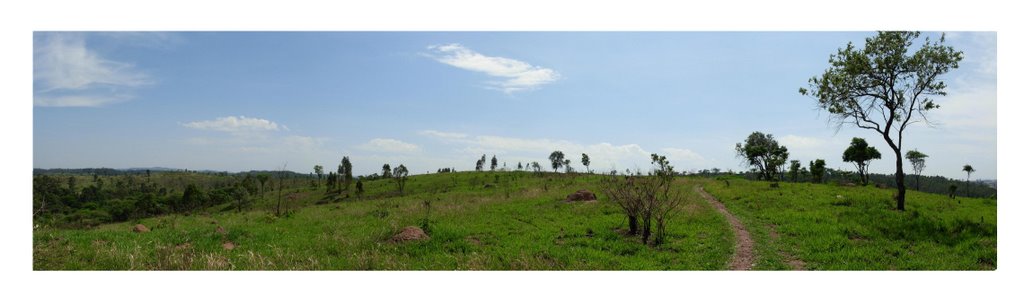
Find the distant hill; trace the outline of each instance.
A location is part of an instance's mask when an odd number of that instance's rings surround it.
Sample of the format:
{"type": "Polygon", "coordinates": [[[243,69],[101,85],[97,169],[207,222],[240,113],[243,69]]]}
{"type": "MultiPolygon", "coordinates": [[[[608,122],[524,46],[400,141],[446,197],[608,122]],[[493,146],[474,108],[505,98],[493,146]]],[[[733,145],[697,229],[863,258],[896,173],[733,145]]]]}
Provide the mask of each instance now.
{"type": "MultiPolygon", "coordinates": [[[[162,167],[137,167],[133,168],[122,169],[104,168],[53,168],[49,169],[33,168],[33,175],[48,175],[63,174],[86,175],[113,176],[131,174],[144,174],[148,171],[152,173],[163,172],[194,172],[210,174],[242,174],[247,173],[251,174],[268,173],[278,173],[282,171],[256,170],[235,172],[206,170],[199,170],[181,169],[162,167]]],[[[305,175],[305,173],[299,173],[291,171],[283,171],[290,175],[305,175]]]]}

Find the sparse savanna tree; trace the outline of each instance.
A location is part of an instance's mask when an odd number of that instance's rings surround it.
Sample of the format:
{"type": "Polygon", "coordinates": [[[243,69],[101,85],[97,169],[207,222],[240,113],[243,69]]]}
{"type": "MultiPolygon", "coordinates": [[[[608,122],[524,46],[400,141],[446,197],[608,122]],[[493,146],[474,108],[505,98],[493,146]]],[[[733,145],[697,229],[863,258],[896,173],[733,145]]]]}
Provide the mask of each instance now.
{"type": "Polygon", "coordinates": [[[929,156],[925,154],[915,149],[916,150],[910,150],[906,153],[906,157],[910,162],[915,173],[916,179],[916,189],[920,192],[920,178],[924,168],[925,168],[925,159],[929,156]]]}
{"type": "Polygon", "coordinates": [[[682,197],[679,192],[670,192],[671,184],[669,180],[659,177],[648,177],[637,175],[622,178],[612,176],[603,180],[603,187],[608,197],[622,208],[627,217],[629,228],[628,235],[635,235],[640,234],[643,243],[647,244],[652,233],[651,226],[655,225],[653,245],[661,244],[664,240],[666,227],[666,222],[682,201],[682,197]]]}
{"type": "Polygon", "coordinates": [[[517,166],[517,170],[519,170],[520,171],[524,169],[522,162],[518,162],[517,166]]]}
{"type": "MultiPolygon", "coordinates": [[[[655,170],[655,174],[660,178],[664,180],[668,183],[671,183],[671,181],[674,177],[675,173],[674,168],[667,159],[667,157],[652,153],[651,156],[651,163],[659,166],[655,170]]],[[[666,187],[666,191],[668,190],[666,187]]]]}
{"type": "Polygon", "coordinates": [[[860,181],[862,185],[867,185],[868,181],[868,169],[872,159],[881,159],[881,154],[875,147],[869,146],[867,142],[862,138],[854,137],[851,141],[850,145],[844,152],[842,158],[843,162],[849,162],[854,163],[858,170],[860,181]]]}
{"type": "Polygon", "coordinates": [[[970,196],[970,175],[976,170],[970,165],[968,164],[963,166],[962,170],[967,173],[967,177],[965,189],[965,196],[970,196]]]}
{"type": "Polygon", "coordinates": [[[825,167],[825,161],[821,159],[817,159],[810,163],[810,170],[813,182],[817,183],[821,183],[824,181],[825,167]]]}
{"type": "Polygon", "coordinates": [[[583,153],[582,156],[581,160],[581,164],[586,167],[587,171],[587,173],[590,173],[589,167],[590,163],[590,159],[588,155],[585,153],[583,153]]]}
{"type": "Polygon", "coordinates": [[[314,168],[314,172],[317,176],[317,187],[319,187],[321,182],[321,180],[324,174],[322,165],[315,165],[314,168]]]}
{"type": "Polygon", "coordinates": [[[788,158],[788,151],[786,147],[779,145],[772,135],[759,132],[752,132],[744,142],[737,143],[735,147],[737,157],[743,159],[745,163],[758,171],[759,177],[770,181],[774,181],[785,162],[788,158]]]}
{"type": "Polygon", "coordinates": [[[346,156],[344,156],[341,162],[341,170],[339,173],[341,176],[342,182],[344,185],[344,189],[347,191],[352,182],[353,178],[352,171],[352,165],[349,158],[346,156]]]}
{"type": "Polygon", "coordinates": [[[815,98],[818,108],[830,112],[830,121],[840,128],[847,124],[874,131],[880,134],[895,154],[896,160],[897,210],[905,211],[906,186],[903,167],[902,148],[904,132],[912,122],[927,121],[927,112],[940,107],[932,97],[945,95],[946,84],[939,78],[952,69],[956,69],[964,57],[962,52],[946,45],[944,33],[936,42],[927,37],[921,46],[913,49],[913,42],[920,36],[920,32],[890,32],[880,31],[877,35],[866,39],[863,49],[856,49],[852,42],[829,58],[830,67],[820,76],[811,77],[808,88],[800,88],[800,93],[815,98]]]}
{"type": "Polygon", "coordinates": [[[565,156],[563,152],[559,151],[554,151],[549,155],[549,159],[551,162],[552,167],[555,172],[557,172],[559,168],[563,165],[565,160],[565,156]]]}
{"type": "Polygon", "coordinates": [[[269,180],[270,179],[270,175],[266,173],[261,173],[256,176],[256,177],[260,184],[260,198],[263,199],[264,197],[265,190],[266,184],[269,180]]]}
{"type": "Polygon", "coordinates": [[[279,216],[281,215],[282,194],[284,178],[285,178],[284,172],[287,168],[287,161],[281,169],[277,171],[278,189],[278,195],[276,209],[276,215],[279,216]]]}
{"type": "Polygon", "coordinates": [[[534,173],[540,173],[542,170],[542,168],[539,162],[533,161],[531,164],[534,173]]]}
{"type": "Polygon", "coordinates": [[[356,185],[356,192],[357,196],[361,196],[361,195],[364,191],[362,180],[363,179],[357,179],[356,182],[355,187],[356,185]]]}
{"type": "Polygon", "coordinates": [[[236,201],[235,206],[238,212],[241,212],[243,208],[248,205],[250,192],[247,189],[242,183],[236,183],[232,189],[232,196],[236,201]]]}
{"type": "Polygon", "coordinates": [[[478,171],[482,171],[484,167],[484,165],[486,161],[486,155],[484,154],[481,158],[477,160],[475,167],[475,170],[478,171]]]}
{"type": "Polygon", "coordinates": [[[390,165],[388,164],[384,164],[382,167],[382,172],[381,177],[387,179],[385,178],[390,178],[392,174],[392,170],[390,165]]]}
{"type": "Polygon", "coordinates": [[[790,179],[793,183],[798,181],[798,177],[801,169],[801,164],[799,160],[791,160],[789,169],[790,175],[790,179]]]}
{"type": "Polygon", "coordinates": [[[398,187],[399,192],[402,193],[404,192],[404,186],[406,182],[408,174],[408,169],[403,165],[405,164],[401,164],[393,170],[392,176],[395,180],[398,187]]]}
{"type": "Polygon", "coordinates": [[[493,171],[497,168],[498,162],[495,154],[494,156],[493,154],[490,165],[490,170],[493,171]]]}

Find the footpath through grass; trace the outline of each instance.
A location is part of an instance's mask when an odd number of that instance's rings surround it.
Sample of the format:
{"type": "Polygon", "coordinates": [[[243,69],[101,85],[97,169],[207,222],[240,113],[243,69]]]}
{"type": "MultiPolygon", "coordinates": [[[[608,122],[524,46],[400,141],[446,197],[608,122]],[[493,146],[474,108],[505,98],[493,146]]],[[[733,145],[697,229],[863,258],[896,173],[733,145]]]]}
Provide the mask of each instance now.
{"type": "Polygon", "coordinates": [[[403,196],[396,193],[393,181],[380,180],[367,183],[364,196],[325,195],[323,190],[289,191],[290,214],[275,218],[269,200],[252,210],[240,212],[214,210],[189,216],[173,215],[105,225],[90,229],[37,228],[33,235],[33,268],[42,270],[429,270],[724,270],[733,249],[732,233],[723,217],[693,192],[694,181],[680,178],[675,186],[690,198],[670,223],[666,243],[657,247],[643,245],[635,238],[621,235],[627,224],[619,208],[607,200],[597,187],[600,176],[553,174],[470,172],[411,176],[403,196]],[[420,226],[425,215],[424,200],[431,200],[429,231],[431,240],[397,244],[389,241],[391,236],[405,226],[420,226]],[[566,195],[579,189],[597,191],[598,202],[562,203],[566,195]],[[130,230],[138,222],[150,228],[151,232],[135,233],[130,230]],[[229,241],[235,247],[229,250],[223,245],[229,241]],[[217,232],[218,225],[227,232],[217,232]]]}
{"type": "Polygon", "coordinates": [[[851,187],[802,183],[780,183],[780,187],[772,189],[767,182],[756,182],[732,178],[729,182],[703,179],[706,190],[725,204],[729,210],[743,221],[755,239],[756,270],[781,270],[793,268],[786,261],[794,259],[801,260],[809,270],[992,270],[996,268],[996,199],[952,198],[940,195],[908,191],[907,211],[897,212],[892,196],[895,190],[861,186],[851,187]]]}

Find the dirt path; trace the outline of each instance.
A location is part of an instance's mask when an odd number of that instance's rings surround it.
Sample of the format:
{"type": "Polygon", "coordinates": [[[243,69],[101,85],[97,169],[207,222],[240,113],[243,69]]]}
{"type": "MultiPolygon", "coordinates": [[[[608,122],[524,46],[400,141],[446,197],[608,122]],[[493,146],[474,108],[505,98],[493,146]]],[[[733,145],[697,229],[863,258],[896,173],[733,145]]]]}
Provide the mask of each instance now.
{"type": "Polygon", "coordinates": [[[753,248],[753,241],[746,227],[733,215],[729,212],[723,204],[705,191],[702,186],[695,186],[696,191],[708,201],[713,204],[718,211],[725,216],[732,228],[736,241],[735,251],[730,261],[729,266],[729,270],[751,270],[754,261],[753,248]]]}

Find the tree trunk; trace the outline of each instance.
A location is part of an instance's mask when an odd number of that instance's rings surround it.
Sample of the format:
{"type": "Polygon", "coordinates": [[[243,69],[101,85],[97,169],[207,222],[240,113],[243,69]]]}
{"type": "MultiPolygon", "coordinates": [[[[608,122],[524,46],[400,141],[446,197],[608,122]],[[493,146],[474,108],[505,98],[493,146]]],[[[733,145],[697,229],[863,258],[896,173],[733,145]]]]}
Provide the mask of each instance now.
{"type": "Polygon", "coordinates": [[[642,234],[642,243],[646,245],[648,242],[649,238],[651,234],[651,224],[649,220],[648,220],[644,222],[644,226],[642,234]]]}
{"type": "Polygon", "coordinates": [[[276,216],[280,216],[281,214],[281,191],[283,187],[283,182],[281,177],[279,177],[279,181],[278,196],[276,211],[276,216]]]}
{"type": "Polygon", "coordinates": [[[897,148],[896,153],[897,157],[896,170],[896,182],[898,191],[897,198],[897,209],[900,211],[905,211],[905,199],[906,195],[905,176],[903,169],[903,164],[902,159],[897,156],[901,156],[900,152],[897,148]]]}
{"type": "Polygon", "coordinates": [[[970,197],[970,174],[968,171],[967,182],[966,180],[965,191],[965,197],[970,197]]]}
{"type": "Polygon", "coordinates": [[[919,191],[920,191],[920,176],[922,176],[918,173],[916,176],[916,190],[919,191]]]}
{"type": "Polygon", "coordinates": [[[636,235],[638,231],[638,222],[636,217],[634,216],[628,216],[629,224],[629,230],[628,234],[631,235],[636,235]]]}

